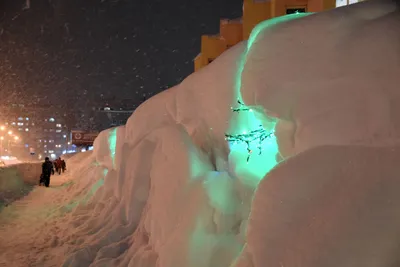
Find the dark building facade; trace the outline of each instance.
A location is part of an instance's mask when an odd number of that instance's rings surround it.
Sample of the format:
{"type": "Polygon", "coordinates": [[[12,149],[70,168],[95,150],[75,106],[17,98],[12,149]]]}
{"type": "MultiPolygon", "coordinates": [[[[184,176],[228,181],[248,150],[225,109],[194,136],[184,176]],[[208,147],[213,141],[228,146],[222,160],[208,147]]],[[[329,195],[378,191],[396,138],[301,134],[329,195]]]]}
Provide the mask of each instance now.
{"type": "Polygon", "coordinates": [[[110,128],[122,125],[125,125],[127,121],[132,114],[134,110],[112,110],[111,108],[105,107],[107,108],[100,109],[96,111],[96,118],[95,118],[98,129],[100,131],[110,128]]]}

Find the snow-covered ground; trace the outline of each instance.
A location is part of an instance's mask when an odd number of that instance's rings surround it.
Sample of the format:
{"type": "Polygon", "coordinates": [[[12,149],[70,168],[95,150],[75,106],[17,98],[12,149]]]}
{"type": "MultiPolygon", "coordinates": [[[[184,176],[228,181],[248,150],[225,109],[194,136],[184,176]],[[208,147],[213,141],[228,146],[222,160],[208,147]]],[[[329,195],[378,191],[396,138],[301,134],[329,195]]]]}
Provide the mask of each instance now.
{"type": "Polygon", "coordinates": [[[0,214],[0,266],[59,266],[202,267],[304,267],[356,266],[371,267],[396,266],[400,261],[397,251],[399,240],[400,206],[398,169],[400,127],[400,95],[397,91],[399,82],[400,14],[394,1],[371,1],[312,15],[292,15],[262,23],[254,31],[249,41],[235,46],[207,67],[190,76],[179,85],[153,97],[139,107],[125,126],[103,131],[96,140],[93,151],[78,154],[67,160],[68,173],[52,178],[50,188],[36,187],[25,197],[4,208],[0,214]],[[261,142],[262,153],[258,148],[259,142],[250,142],[250,155],[244,143],[225,142],[225,133],[237,136],[261,126],[268,133],[275,133],[261,142]],[[233,112],[241,99],[252,111],[233,112]]]}
{"type": "Polygon", "coordinates": [[[0,167],[0,211],[5,206],[29,193],[33,189],[33,185],[36,185],[41,172],[41,165],[37,163],[19,163],[13,162],[13,164],[6,165],[5,167],[0,167]]]}
{"type": "Polygon", "coordinates": [[[21,163],[21,162],[18,158],[14,157],[2,156],[1,158],[0,156],[0,161],[1,161],[6,165],[12,165],[21,163]]]}

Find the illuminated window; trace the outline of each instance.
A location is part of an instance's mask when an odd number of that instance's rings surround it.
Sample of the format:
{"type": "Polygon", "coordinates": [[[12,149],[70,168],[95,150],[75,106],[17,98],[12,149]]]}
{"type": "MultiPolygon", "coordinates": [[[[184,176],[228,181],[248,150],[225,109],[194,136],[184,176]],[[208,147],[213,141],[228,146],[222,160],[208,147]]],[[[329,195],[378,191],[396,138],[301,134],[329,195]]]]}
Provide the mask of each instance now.
{"type": "Polygon", "coordinates": [[[57,129],[56,132],[59,133],[63,130],[60,129],[57,129]]]}
{"type": "Polygon", "coordinates": [[[50,118],[49,120],[50,122],[54,122],[56,120],[54,118],[50,118]]]}
{"type": "Polygon", "coordinates": [[[29,121],[29,119],[30,118],[26,117],[26,120],[29,121]]]}
{"type": "Polygon", "coordinates": [[[49,143],[54,143],[54,140],[49,140],[49,143]]]}
{"type": "Polygon", "coordinates": [[[18,120],[20,120],[20,121],[24,119],[21,117],[19,117],[18,120]]]}
{"type": "Polygon", "coordinates": [[[21,122],[16,123],[19,125],[17,126],[23,126],[25,124],[21,122]]]}
{"type": "Polygon", "coordinates": [[[25,128],[25,131],[28,132],[29,130],[29,128],[25,128]]]}
{"type": "Polygon", "coordinates": [[[54,151],[53,150],[49,150],[49,153],[54,153],[54,151]]]}
{"type": "Polygon", "coordinates": [[[340,7],[353,4],[363,1],[364,0],[336,0],[336,7],[340,7]]]}
{"type": "Polygon", "coordinates": [[[61,128],[63,126],[60,124],[56,124],[56,127],[61,128]]]}
{"type": "Polygon", "coordinates": [[[14,122],[12,122],[12,125],[16,125],[16,123],[14,122]]]}

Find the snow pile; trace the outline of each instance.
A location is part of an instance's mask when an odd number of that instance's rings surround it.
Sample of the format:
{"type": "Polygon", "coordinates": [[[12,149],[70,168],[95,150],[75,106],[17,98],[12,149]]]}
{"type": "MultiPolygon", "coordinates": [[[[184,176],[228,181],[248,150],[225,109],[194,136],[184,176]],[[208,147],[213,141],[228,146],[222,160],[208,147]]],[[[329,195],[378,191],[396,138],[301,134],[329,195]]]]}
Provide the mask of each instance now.
{"type": "Polygon", "coordinates": [[[277,23],[281,18],[275,19],[261,23],[253,32],[252,43],[242,75],[242,94],[246,105],[258,106],[281,119],[277,128],[281,130],[280,134],[285,136],[280,141],[287,155],[294,154],[316,146],[327,144],[378,144],[398,143],[400,127],[400,114],[399,103],[400,93],[398,89],[399,78],[399,10],[394,0],[379,0],[360,3],[304,17],[300,19],[277,23]]]}
{"type": "Polygon", "coordinates": [[[400,154],[400,146],[386,147],[344,146],[322,146],[308,151],[291,158],[275,169],[260,183],[253,203],[247,236],[247,246],[242,255],[240,262],[235,267],[292,266],[324,267],[355,266],[381,267],[399,266],[400,258],[398,252],[398,246],[400,238],[400,197],[398,190],[400,185],[398,161],[400,154]]]}
{"type": "Polygon", "coordinates": [[[398,221],[394,209],[400,204],[394,194],[397,183],[392,176],[398,152],[381,146],[396,144],[398,139],[398,98],[394,92],[399,80],[392,74],[399,71],[399,64],[395,65],[393,53],[397,54],[399,20],[395,20],[394,6],[389,0],[361,4],[301,18],[295,15],[269,21],[257,27],[248,43],[241,43],[228,51],[207,67],[189,77],[179,85],[155,96],[140,106],[124,126],[103,131],[96,140],[93,151],[75,155],[67,161],[68,173],[52,178],[51,188],[36,188],[28,197],[4,209],[0,215],[0,265],[11,266],[71,266],[193,267],[335,266],[389,266],[393,258],[389,248],[396,242],[396,231],[389,243],[383,242],[398,221]],[[229,144],[223,139],[226,132],[237,134],[251,130],[260,124],[268,131],[273,131],[274,123],[281,158],[292,157],[279,165],[262,180],[267,172],[276,165],[277,144],[274,138],[266,140],[261,154],[251,152],[250,161],[244,144],[229,144]],[[377,220],[392,220],[382,234],[375,234],[369,247],[361,236],[371,231],[377,220]],[[231,109],[241,97],[253,108],[251,113],[234,113],[231,109]],[[368,40],[364,28],[377,40],[376,46],[355,51],[353,47],[361,47],[358,40],[368,40]],[[370,55],[382,45],[386,49],[372,56],[378,69],[362,67],[369,66],[360,55],[370,55]],[[326,28],[332,35],[316,38],[326,28]],[[363,223],[361,219],[370,221],[357,231],[356,226],[363,223]],[[370,262],[358,259],[368,253],[370,262]],[[318,147],[328,144],[339,145],[343,147],[318,147]],[[380,208],[386,201],[392,208],[380,208]],[[374,254],[374,241],[380,250],[374,254]],[[352,60],[350,69],[346,57],[352,60]],[[353,205],[346,210],[347,201],[353,205]],[[309,39],[303,39],[305,30],[309,39]],[[357,191],[365,181],[366,185],[357,191]]]}
{"type": "Polygon", "coordinates": [[[3,163],[4,162],[5,165],[12,165],[16,164],[21,163],[21,161],[14,157],[2,156],[0,159],[3,163]]]}
{"type": "Polygon", "coordinates": [[[38,183],[41,171],[41,164],[35,163],[21,163],[8,166],[4,167],[0,167],[0,211],[2,207],[9,204],[15,200],[24,196],[30,192],[32,188],[32,186],[38,183]]]}

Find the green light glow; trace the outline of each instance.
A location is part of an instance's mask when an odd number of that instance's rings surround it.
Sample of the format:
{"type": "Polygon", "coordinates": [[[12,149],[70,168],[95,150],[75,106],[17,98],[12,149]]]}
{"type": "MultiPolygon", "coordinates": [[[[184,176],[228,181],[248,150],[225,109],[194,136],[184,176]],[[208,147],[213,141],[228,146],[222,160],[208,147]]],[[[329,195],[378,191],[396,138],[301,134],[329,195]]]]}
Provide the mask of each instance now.
{"type": "Polygon", "coordinates": [[[310,15],[311,13],[296,13],[267,20],[257,25],[253,30],[247,43],[246,50],[242,54],[239,60],[238,72],[236,76],[235,91],[239,104],[243,107],[233,108],[233,112],[242,114],[234,114],[231,118],[231,133],[226,135],[227,139],[230,144],[231,153],[236,154],[236,157],[240,157],[240,151],[247,155],[245,158],[247,163],[251,163],[254,153],[254,147],[265,154],[257,153],[260,157],[247,166],[237,166],[243,164],[237,161],[236,164],[236,170],[241,172],[248,173],[259,181],[266,175],[266,173],[276,165],[276,156],[278,149],[274,133],[275,123],[273,120],[266,118],[266,115],[255,111],[250,108],[246,107],[241,95],[242,83],[242,74],[247,60],[248,54],[251,50],[252,46],[256,43],[259,38],[261,32],[267,28],[277,24],[310,15]],[[265,129],[266,125],[263,125],[263,121],[270,121],[266,131],[265,129]],[[259,164],[254,164],[256,160],[259,164]],[[242,137],[246,137],[244,140],[242,137]]]}
{"type": "Polygon", "coordinates": [[[252,32],[249,38],[247,45],[247,51],[245,52],[249,51],[256,41],[261,31],[267,28],[277,24],[307,16],[312,14],[314,13],[296,13],[288,15],[287,15],[274,18],[262,22],[255,27],[252,32]]]}
{"type": "MultiPolygon", "coordinates": [[[[303,13],[284,16],[263,22],[256,26],[251,35],[246,49],[239,58],[237,68],[237,73],[235,77],[234,96],[239,105],[232,107],[232,115],[230,119],[230,126],[226,135],[230,150],[229,157],[230,167],[243,184],[255,189],[260,181],[277,163],[276,156],[278,152],[278,147],[274,131],[276,123],[274,119],[268,118],[264,113],[250,107],[245,106],[241,96],[242,82],[242,75],[249,52],[263,30],[275,24],[309,15],[303,13]]],[[[200,211],[193,226],[193,231],[189,241],[188,259],[190,267],[203,266],[212,266],[225,267],[229,266],[242,249],[242,243],[235,238],[231,238],[229,232],[221,233],[217,231],[219,220],[213,221],[218,213],[222,223],[232,221],[231,216],[235,216],[240,206],[241,199],[237,198],[233,179],[226,173],[227,177],[224,178],[223,173],[212,176],[205,178],[204,189],[209,199],[208,208],[213,211],[212,223],[208,216],[204,214],[204,210],[200,211]],[[218,261],[218,251],[223,251],[223,258],[230,261],[218,261]]]]}
{"type": "Polygon", "coordinates": [[[113,167],[115,167],[115,157],[116,151],[117,133],[117,128],[115,128],[110,131],[108,141],[109,145],[110,153],[113,163],[113,167]]]}
{"type": "Polygon", "coordinates": [[[97,182],[93,184],[86,194],[82,197],[80,197],[77,199],[73,201],[72,201],[64,207],[64,210],[68,212],[72,210],[76,207],[81,204],[86,205],[87,203],[91,198],[97,191],[100,187],[104,185],[104,180],[108,173],[108,169],[103,169],[103,177],[100,178],[97,182]]]}

